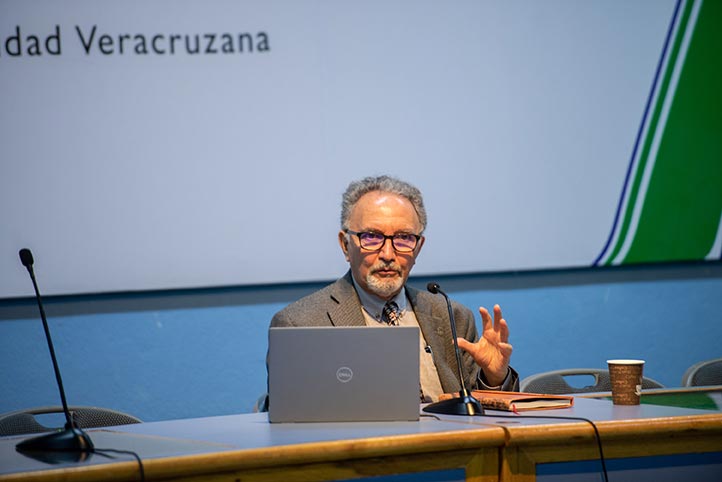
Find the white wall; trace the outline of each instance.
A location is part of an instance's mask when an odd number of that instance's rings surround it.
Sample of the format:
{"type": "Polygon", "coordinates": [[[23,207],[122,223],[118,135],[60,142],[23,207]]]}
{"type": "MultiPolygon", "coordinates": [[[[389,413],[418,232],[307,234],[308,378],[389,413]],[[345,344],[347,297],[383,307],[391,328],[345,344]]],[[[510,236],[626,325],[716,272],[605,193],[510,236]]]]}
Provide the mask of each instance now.
{"type": "Polygon", "coordinates": [[[674,1],[548,2],[406,1],[385,2],[289,1],[41,1],[5,0],[0,3],[0,273],[0,297],[24,297],[33,293],[16,253],[25,246],[34,251],[41,290],[46,294],[90,293],[307,281],[333,278],[345,265],[336,243],[340,194],[351,179],[388,172],[416,183],[425,194],[430,217],[427,242],[415,273],[464,273],[592,265],[611,230],[635,138],[674,7],[674,1]],[[187,54],[184,41],[215,34],[218,49],[225,33],[230,33],[236,53],[187,54]],[[251,33],[255,51],[237,53],[240,33],[251,33]],[[174,55],[169,52],[172,34],[180,35],[174,55]],[[32,55],[35,35],[42,55],[32,55]]]}

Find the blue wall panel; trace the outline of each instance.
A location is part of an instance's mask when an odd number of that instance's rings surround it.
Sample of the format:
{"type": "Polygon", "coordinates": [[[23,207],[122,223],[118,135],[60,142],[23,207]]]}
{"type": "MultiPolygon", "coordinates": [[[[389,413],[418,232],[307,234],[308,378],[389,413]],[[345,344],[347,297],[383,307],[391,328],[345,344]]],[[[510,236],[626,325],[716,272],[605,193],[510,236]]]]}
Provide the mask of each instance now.
{"type": "MultiPolygon", "coordinates": [[[[267,326],[273,314],[288,303],[321,285],[303,287],[289,294],[273,286],[257,288],[234,301],[227,299],[202,306],[141,309],[147,302],[148,294],[126,295],[121,308],[87,309],[93,300],[48,301],[47,312],[70,404],[106,406],[132,413],[146,421],[250,412],[258,395],[265,391],[266,373],[267,326]],[[58,314],[76,310],[79,314],[58,314]]],[[[603,367],[609,357],[639,357],[648,361],[644,373],[668,386],[678,386],[685,368],[700,360],[722,356],[719,341],[722,337],[722,278],[717,264],[710,277],[710,266],[699,268],[704,274],[670,279],[651,268],[643,277],[622,275],[622,280],[590,282],[565,274],[563,283],[535,274],[440,279],[450,296],[473,309],[499,303],[510,325],[514,353],[511,361],[521,376],[566,367],[603,367]]],[[[33,300],[24,300],[21,312],[7,302],[0,304],[0,412],[32,406],[60,404],[41,323],[33,300]]],[[[197,293],[174,294],[172,304],[181,305],[197,293]]],[[[425,280],[412,280],[415,285],[423,287],[425,280]]]]}

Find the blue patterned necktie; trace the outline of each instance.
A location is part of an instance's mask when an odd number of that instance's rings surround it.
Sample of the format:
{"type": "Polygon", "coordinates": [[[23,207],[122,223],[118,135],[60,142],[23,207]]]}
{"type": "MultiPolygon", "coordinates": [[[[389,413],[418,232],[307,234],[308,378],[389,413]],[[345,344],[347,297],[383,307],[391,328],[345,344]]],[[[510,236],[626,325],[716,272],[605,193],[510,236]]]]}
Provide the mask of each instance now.
{"type": "Polygon", "coordinates": [[[383,310],[383,321],[390,325],[397,326],[399,319],[399,308],[397,304],[393,301],[389,301],[384,305],[383,310]]]}

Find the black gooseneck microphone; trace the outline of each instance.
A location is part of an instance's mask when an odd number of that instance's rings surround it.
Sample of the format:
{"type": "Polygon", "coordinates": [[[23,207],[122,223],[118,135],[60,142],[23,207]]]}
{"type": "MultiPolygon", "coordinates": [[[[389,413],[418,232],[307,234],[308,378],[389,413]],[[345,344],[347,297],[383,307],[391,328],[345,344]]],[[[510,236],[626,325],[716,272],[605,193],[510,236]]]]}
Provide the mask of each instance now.
{"type": "Polygon", "coordinates": [[[458,371],[458,375],[461,389],[458,397],[433,403],[426,406],[423,410],[427,412],[451,415],[484,415],[484,411],[479,401],[471,396],[465,385],[462,366],[460,350],[458,345],[455,320],[450,300],[437,283],[431,282],[427,286],[427,290],[434,294],[440,294],[444,296],[447,305],[455,350],[458,371]]]}
{"type": "Polygon", "coordinates": [[[59,390],[66,422],[65,429],[23,441],[16,445],[16,450],[20,452],[53,452],[57,451],[77,453],[80,459],[93,450],[93,444],[89,436],[74,424],[67,404],[61,376],[51,337],[45,313],[33,269],[34,260],[30,250],[25,248],[18,251],[22,263],[28,270],[34,287],[47,342],[51,357],[59,390]]]}

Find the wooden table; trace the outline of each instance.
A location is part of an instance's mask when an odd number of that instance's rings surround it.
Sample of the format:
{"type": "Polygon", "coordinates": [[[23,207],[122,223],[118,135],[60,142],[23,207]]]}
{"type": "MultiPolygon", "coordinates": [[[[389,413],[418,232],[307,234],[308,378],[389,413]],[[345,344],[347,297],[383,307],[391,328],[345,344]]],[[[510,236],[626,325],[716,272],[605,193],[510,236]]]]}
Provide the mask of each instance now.
{"type": "MultiPolygon", "coordinates": [[[[225,481],[333,480],[443,470],[461,480],[486,481],[533,481],[543,464],[589,460],[598,465],[599,453],[592,425],[584,421],[531,418],[537,416],[581,417],[593,420],[600,433],[605,457],[608,461],[641,457],[673,456],[677,454],[710,454],[721,462],[710,470],[722,469],[722,413],[654,405],[627,407],[613,406],[610,401],[578,397],[573,408],[523,413],[519,416],[500,412],[487,412],[513,418],[439,416],[421,418],[419,422],[268,424],[266,414],[248,414],[148,423],[88,431],[96,447],[132,450],[142,457],[146,480],[225,481]]],[[[124,481],[139,480],[139,465],[130,455],[118,455],[114,461],[94,454],[85,462],[68,462],[52,465],[29,458],[14,451],[15,444],[26,437],[0,437],[0,481],[93,480],[124,481]]]]}

